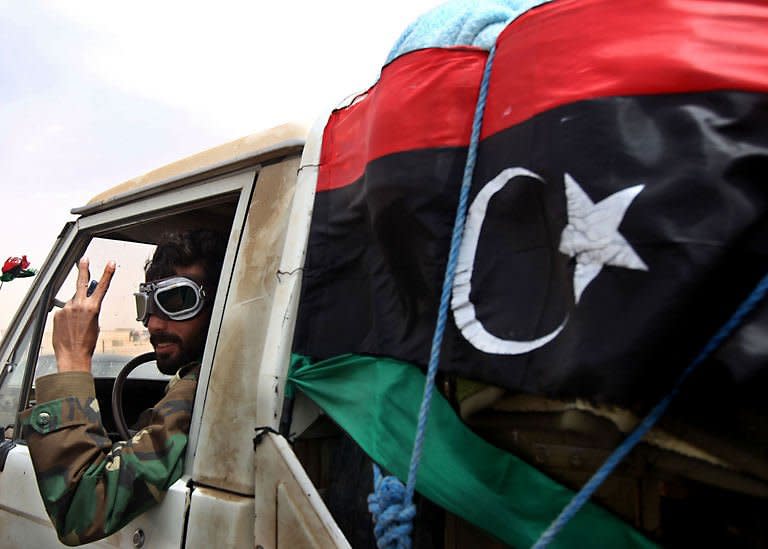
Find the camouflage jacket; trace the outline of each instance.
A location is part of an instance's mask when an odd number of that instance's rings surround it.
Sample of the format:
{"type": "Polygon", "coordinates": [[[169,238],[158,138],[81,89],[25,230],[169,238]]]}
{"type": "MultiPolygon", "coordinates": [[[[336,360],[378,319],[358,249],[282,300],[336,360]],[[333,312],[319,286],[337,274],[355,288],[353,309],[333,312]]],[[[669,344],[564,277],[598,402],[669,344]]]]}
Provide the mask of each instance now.
{"type": "Polygon", "coordinates": [[[171,485],[181,477],[199,366],[195,362],[181,369],[169,383],[165,397],[147,414],[143,414],[145,421],[131,440],[112,443],[102,425],[93,379],[90,373],[70,372],[40,377],[35,384],[39,404],[21,415],[23,432],[28,444],[43,502],[62,542],[68,545],[78,545],[108,536],[161,500],[171,485]]]}

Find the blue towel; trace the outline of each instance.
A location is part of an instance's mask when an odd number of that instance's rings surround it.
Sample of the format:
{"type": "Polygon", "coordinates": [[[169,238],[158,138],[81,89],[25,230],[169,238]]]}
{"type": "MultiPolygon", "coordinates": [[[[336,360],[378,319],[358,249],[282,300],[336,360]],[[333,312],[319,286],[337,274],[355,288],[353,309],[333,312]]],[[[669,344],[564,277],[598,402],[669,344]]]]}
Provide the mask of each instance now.
{"type": "Polygon", "coordinates": [[[544,3],[548,0],[452,0],[433,9],[420,17],[405,29],[388,55],[387,63],[408,52],[429,47],[447,47],[461,45],[466,45],[490,49],[499,34],[511,20],[533,7],[544,3]]]}

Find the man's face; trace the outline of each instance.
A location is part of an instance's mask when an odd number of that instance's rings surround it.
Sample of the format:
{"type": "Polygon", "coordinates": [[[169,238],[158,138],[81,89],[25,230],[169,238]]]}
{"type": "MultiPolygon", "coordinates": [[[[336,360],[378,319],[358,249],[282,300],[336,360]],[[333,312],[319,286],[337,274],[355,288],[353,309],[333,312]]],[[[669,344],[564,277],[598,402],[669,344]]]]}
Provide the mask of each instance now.
{"type": "MultiPolygon", "coordinates": [[[[194,360],[199,360],[202,356],[211,315],[211,307],[207,304],[198,315],[191,319],[179,321],[171,320],[161,314],[151,314],[147,321],[147,326],[150,336],[150,341],[155,350],[158,369],[165,374],[173,374],[181,367],[194,360]]],[[[205,280],[205,273],[201,264],[195,264],[190,266],[174,268],[175,275],[186,277],[200,284],[205,280]]]]}

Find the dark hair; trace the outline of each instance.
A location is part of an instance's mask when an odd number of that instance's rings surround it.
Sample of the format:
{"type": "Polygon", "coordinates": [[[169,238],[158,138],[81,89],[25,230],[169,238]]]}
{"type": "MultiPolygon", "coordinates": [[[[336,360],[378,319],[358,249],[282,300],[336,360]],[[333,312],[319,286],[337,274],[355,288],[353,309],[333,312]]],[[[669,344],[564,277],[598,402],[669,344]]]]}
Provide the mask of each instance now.
{"type": "Polygon", "coordinates": [[[215,291],[219,280],[227,244],[226,238],[219,233],[205,229],[192,230],[194,231],[168,233],[161,238],[151,260],[145,264],[145,274],[147,282],[173,276],[176,268],[190,266],[198,263],[203,266],[206,278],[203,282],[203,286],[210,291],[215,291]]]}

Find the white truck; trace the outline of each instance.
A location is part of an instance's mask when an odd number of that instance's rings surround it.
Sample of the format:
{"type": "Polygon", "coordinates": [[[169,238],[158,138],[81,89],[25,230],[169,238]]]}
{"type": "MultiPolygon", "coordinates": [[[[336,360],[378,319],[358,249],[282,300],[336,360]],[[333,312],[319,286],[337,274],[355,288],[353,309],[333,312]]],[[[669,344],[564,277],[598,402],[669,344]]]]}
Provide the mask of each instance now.
{"type": "MultiPolygon", "coordinates": [[[[358,530],[371,528],[363,494],[369,490],[370,468],[340,466],[331,455],[349,441],[317,405],[298,392],[293,400],[285,397],[326,120],[311,130],[292,124],[255,134],[179,161],[109,189],[73,211],[77,218],[64,226],[0,345],[0,548],[59,547],[39,494],[30,456],[19,427],[19,413],[35,404],[35,377],[52,371],[52,307],[73,294],[75,261],[87,254],[95,273],[111,258],[119,264],[101,313],[101,329],[93,369],[103,422],[110,433],[116,431],[115,416],[125,415],[129,422],[161,395],[166,382],[149,363],[122,383],[122,410],[109,404],[121,364],[150,349],[145,333],[133,318],[133,293],[143,279],[142,267],[163,232],[209,227],[230,234],[202,362],[183,474],[160,504],[93,547],[240,547],[273,548],[362,546],[358,530]],[[330,492],[357,494],[332,514],[330,492]]],[[[526,178],[544,202],[517,201],[517,216],[550,210],[560,216],[542,235],[563,280],[566,306],[547,320],[555,331],[544,337],[509,332],[501,343],[542,347],[558,334],[586,287],[611,262],[624,271],[608,280],[624,292],[598,294],[593,304],[614,307],[588,341],[621,345],[625,336],[643,351],[645,343],[632,329],[607,338],[599,330],[624,321],[623,297],[665,305],[676,298],[699,264],[716,264],[694,309],[700,317],[724,294],[729,304],[749,290],[720,282],[718,273],[746,280],[765,260],[765,61],[762,11],[749,19],[747,3],[721,2],[717,11],[683,3],[661,2],[635,9],[632,17],[616,2],[582,2],[583,12],[553,1],[529,15],[500,37],[486,111],[492,112],[485,145],[495,168],[483,168],[493,186],[480,204],[483,217],[491,196],[513,177],[526,178]],[[599,206],[608,202],[626,209],[640,190],[639,175],[648,183],[646,214],[635,217],[635,225],[647,224],[650,232],[636,239],[648,255],[664,252],[651,270],[616,231],[623,216],[599,206]],[[733,269],[730,256],[704,260],[727,246],[697,230],[733,230],[744,248],[733,269]],[[611,183],[591,198],[570,172],[574,166],[611,183]],[[587,258],[605,233],[590,234],[583,220],[601,218],[613,227],[604,251],[587,258]],[[558,25],[558,15],[543,17],[563,5],[562,17],[576,22],[545,34],[538,23],[558,25]],[[629,158],[635,167],[625,186],[614,170],[629,158]],[[543,175],[559,155],[569,161],[544,185],[543,175]],[[736,28],[711,41],[709,33],[726,22],[736,28]],[[571,29],[600,22],[602,32],[573,33],[571,29]],[[680,285],[659,294],[655,285],[680,278],[680,285]],[[733,37],[752,37],[751,47],[734,47],[733,37]],[[676,229],[661,239],[654,230],[667,224],[676,229]],[[522,161],[540,163],[539,173],[519,166],[522,161]],[[639,17],[652,32],[634,32],[639,17]],[[611,18],[592,16],[592,9],[604,10],[611,18]],[[727,19],[718,10],[735,9],[727,19]],[[667,94],[678,103],[665,107],[667,94]],[[653,296],[642,295],[636,280],[653,296]]],[[[768,435],[764,400],[767,308],[762,307],[739,334],[741,352],[733,368],[712,369],[690,417],[666,418],[649,432],[594,495],[608,520],[626,523],[668,546],[765,546],[768,539],[768,435]]],[[[348,129],[367,125],[364,94],[353,99],[335,137],[360,149],[342,160],[350,184],[376,162],[381,193],[388,198],[393,171],[379,160],[403,151],[432,149],[438,189],[461,170],[486,53],[462,46],[434,59],[422,48],[392,64],[377,93],[370,91],[371,119],[383,120],[377,139],[348,129]]],[[[569,389],[556,400],[540,387],[496,386],[489,382],[464,399],[450,400],[466,426],[528,468],[576,491],[635,427],[648,405],[614,406],[569,389]]],[[[423,505],[417,546],[501,548],[495,539],[454,514],[423,505]]],[[[635,366],[631,382],[639,386],[655,375],[661,379],[651,395],[666,394],[668,373],[684,369],[657,351],[646,377],[647,362],[614,360],[591,373],[602,381],[617,378],[621,368],[635,366]]],[[[378,225],[390,239],[433,238],[431,229],[390,219],[378,225]]],[[[661,306],[639,326],[648,332],[683,332],[679,318],[661,306]]],[[[438,488],[483,515],[483,495],[454,492],[450,480],[468,475],[456,467],[438,488]]],[[[391,211],[422,199],[415,207],[432,214],[421,195],[426,187],[417,174],[409,195],[391,200],[391,211]]],[[[535,490],[512,490],[522,516],[533,499],[551,499],[535,490]]],[[[554,516],[538,516],[524,538],[532,541],[554,516]]],[[[539,371],[578,354],[576,344],[542,366],[539,371]]],[[[448,398],[457,395],[449,375],[437,389],[448,398]]],[[[462,352],[504,354],[494,350],[462,343],[462,352]]],[[[397,174],[411,176],[416,162],[396,167],[397,174]]],[[[514,262],[509,251],[489,247],[493,255],[514,262]]],[[[521,279],[548,278],[539,271],[522,271],[521,279]]],[[[414,259],[393,251],[400,267],[414,259]]],[[[411,451],[405,442],[396,449],[398,458],[411,451]]],[[[466,448],[450,446],[443,454],[461,454],[466,448]]],[[[515,217],[500,207],[496,219],[515,217]]],[[[500,316],[514,308],[500,301],[500,316]]],[[[460,306],[472,305],[468,289],[460,306]]]]}
{"type": "MultiPolygon", "coordinates": [[[[289,419],[282,410],[314,195],[323,124],[310,131],[299,125],[285,125],[219,146],[110,188],[73,212],[78,217],[64,226],[0,345],[0,423],[5,432],[0,447],[0,548],[61,547],[43,506],[28,450],[20,433],[17,414],[35,404],[35,377],[54,371],[51,340],[54,300],[67,300],[74,290],[76,259],[87,254],[96,272],[109,258],[118,260],[118,270],[101,311],[101,333],[92,365],[103,421],[110,433],[116,431],[111,402],[114,381],[123,365],[152,348],[134,317],[133,293],[143,278],[143,266],[159,236],[170,230],[213,227],[230,235],[202,364],[183,475],[171,488],[163,502],[107,538],[89,545],[95,547],[236,547],[279,548],[351,546],[337,522],[356,518],[331,515],[323,499],[333,467],[332,452],[342,434],[314,403],[297,392],[289,419]]],[[[682,541],[677,535],[696,521],[703,502],[718,502],[709,518],[741,539],[764,540],[755,528],[768,493],[765,484],[705,450],[662,431],[653,431],[626,465],[596,494],[598,501],[643,531],[671,533],[672,546],[682,541]]],[[[522,395],[504,400],[502,408],[464,419],[480,434],[577,489],[638,419],[626,410],[595,408],[582,401],[563,402],[522,395]]],[[[435,547],[502,547],[500,543],[453,514],[440,511],[426,518],[435,547]]],[[[132,373],[122,386],[123,412],[128,421],[159,399],[167,380],[150,363],[132,373]]],[[[358,499],[358,529],[371,528],[365,504],[358,499]]],[[[360,474],[343,487],[365,494],[371,486],[355,486],[360,474]]]]}
{"type": "MultiPolygon", "coordinates": [[[[194,411],[184,474],[172,487],[162,504],[93,547],[343,547],[348,545],[286,439],[268,432],[254,448],[255,427],[278,429],[297,298],[298,283],[314,193],[312,173],[316,168],[319,142],[315,133],[306,144],[307,131],[299,125],[287,125],[237,140],[164,167],[107,190],[73,212],[79,217],[63,228],[0,346],[0,421],[5,431],[0,453],[0,546],[6,548],[55,547],[60,545],[42,505],[28,451],[16,422],[18,412],[35,403],[34,378],[51,370],[52,302],[71,296],[73,264],[84,253],[95,263],[115,257],[119,273],[102,312],[102,329],[93,364],[104,423],[114,431],[109,395],[121,355],[124,362],[150,348],[137,323],[131,319],[133,290],[141,280],[143,262],[152,252],[155,239],[168,230],[210,226],[229,233],[229,242],[206,347],[194,411]]],[[[134,373],[125,383],[123,399],[127,418],[161,394],[166,381],[149,367],[134,373]]],[[[318,415],[306,402],[296,407],[294,431],[318,415]]]]}

